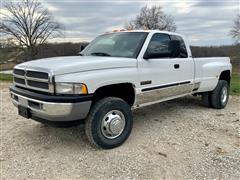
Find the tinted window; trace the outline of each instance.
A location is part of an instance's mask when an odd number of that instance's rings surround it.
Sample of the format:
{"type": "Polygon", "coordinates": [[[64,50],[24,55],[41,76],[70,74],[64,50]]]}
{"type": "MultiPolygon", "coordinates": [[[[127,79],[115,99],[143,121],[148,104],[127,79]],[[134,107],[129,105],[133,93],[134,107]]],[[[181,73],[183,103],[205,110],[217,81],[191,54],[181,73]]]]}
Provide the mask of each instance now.
{"type": "Polygon", "coordinates": [[[171,40],[179,40],[181,44],[180,51],[180,58],[187,58],[188,56],[186,47],[183,39],[182,38],[182,37],[174,35],[171,35],[171,40]]]}
{"type": "Polygon", "coordinates": [[[154,34],[151,39],[146,52],[148,54],[154,54],[163,55],[160,57],[167,57],[169,56],[168,49],[168,44],[170,40],[170,37],[168,35],[164,34],[154,34]]]}

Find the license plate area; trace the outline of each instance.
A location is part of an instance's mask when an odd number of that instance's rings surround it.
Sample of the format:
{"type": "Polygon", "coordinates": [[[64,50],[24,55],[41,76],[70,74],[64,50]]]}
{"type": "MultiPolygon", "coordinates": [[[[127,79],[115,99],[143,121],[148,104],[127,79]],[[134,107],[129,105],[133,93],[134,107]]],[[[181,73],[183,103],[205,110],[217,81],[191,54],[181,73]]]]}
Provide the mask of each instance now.
{"type": "Polygon", "coordinates": [[[31,113],[29,109],[23,106],[18,106],[18,114],[23,117],[28,118],[32,117],[31,116],[31,113]]]}

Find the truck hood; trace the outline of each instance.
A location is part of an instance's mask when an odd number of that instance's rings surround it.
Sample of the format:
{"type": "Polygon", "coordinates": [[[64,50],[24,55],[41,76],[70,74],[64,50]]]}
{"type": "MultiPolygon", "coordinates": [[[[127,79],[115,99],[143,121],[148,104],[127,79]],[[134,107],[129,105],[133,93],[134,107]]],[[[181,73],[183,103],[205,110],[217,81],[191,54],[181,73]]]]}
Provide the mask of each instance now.
{"type": "Polygon", "coordinates": [[[96,70],[117,68],[136,67],[136,59],[131,58],[113,57],[88,56],[67,56],[63,57],[58,57],[35,60],[23,63],[16,66],[16,68],[24,68],[42,71],[46,71],[51,73],[55,75],[70,73],[80,72],[96,70]]]}

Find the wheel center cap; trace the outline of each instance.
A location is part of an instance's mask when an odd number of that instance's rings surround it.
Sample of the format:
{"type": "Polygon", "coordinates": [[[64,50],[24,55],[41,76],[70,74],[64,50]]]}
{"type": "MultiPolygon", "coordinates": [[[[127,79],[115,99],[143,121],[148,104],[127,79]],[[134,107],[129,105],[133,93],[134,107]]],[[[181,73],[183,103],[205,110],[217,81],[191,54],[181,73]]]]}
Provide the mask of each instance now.
{"type": "Polygon", "coordinates": [[[113,110],[109,112],[103,117],[101,125],[102,134],[107,138],[109,139],[113,139],[121,135],[121,134],[124,130],[124,129],[126,122],[124,114],[121,111],[117,110],[113,110]]]}
{"type": "Polygon", "coordinates": [[[116,118],[112,119],[109,125],[109,127],[110,131],[114,134],[116,134],[120,133],[121,129],[122,131],[122,125],[123,127],[122,121],[120,117],[114,117],[116,118]]]}

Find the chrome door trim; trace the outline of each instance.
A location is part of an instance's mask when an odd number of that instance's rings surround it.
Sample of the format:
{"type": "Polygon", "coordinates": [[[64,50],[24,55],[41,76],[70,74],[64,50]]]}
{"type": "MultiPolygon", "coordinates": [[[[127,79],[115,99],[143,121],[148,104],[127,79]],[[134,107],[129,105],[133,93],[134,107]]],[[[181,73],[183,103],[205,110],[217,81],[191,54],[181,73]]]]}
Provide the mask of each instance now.
{"type": "Polygon", "coordinates": [[[180,82],[174,83],[163,85],[157,86],[144,88],[141,90],[142,92],[154,90],[159,89],[171,87],[181,85],[188,84],[192,83],[189,81],[184,81],[180,82]]]}
{"type": "Polygon", "coordinates": [[[186,81],[184,82],[177,83],[166,85],[153,87],[151,88],[145,88],[145,92],[143,88],[142,91],[142,93],[138,94],[137,95],[137,99],[136,104],[137,106],[141,106],[142,104],[155,102],[156,101],[161,101],[161,100],[177,96],[180,96],[186,94],[191,93],[193,86],[193,84],[189,82],[191,81],[186,81]]]}

